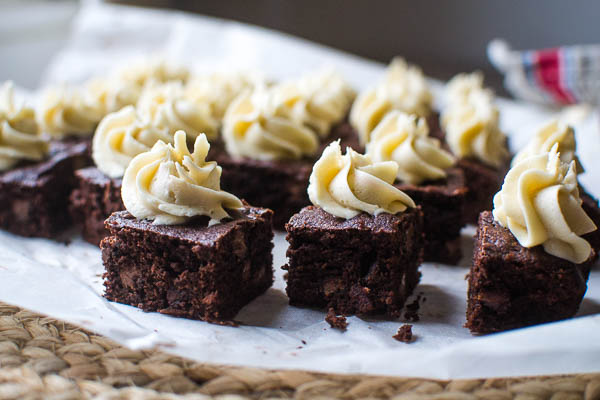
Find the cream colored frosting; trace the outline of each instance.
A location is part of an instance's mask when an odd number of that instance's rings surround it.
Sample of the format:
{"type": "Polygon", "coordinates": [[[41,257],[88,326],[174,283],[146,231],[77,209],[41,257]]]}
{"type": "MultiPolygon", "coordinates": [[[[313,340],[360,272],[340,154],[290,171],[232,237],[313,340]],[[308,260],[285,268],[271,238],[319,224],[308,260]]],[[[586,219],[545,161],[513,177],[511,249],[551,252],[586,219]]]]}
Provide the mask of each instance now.
{"type": "Polygon", "coordinates": [[[505,162],[509,155],[506,145],[506,137],[499,128],[499,112],[494,103],[493,93],[486,89],[481,90],[477,89],[472,91],[465,96],[448,97],[449,103],[442,117],[441,121],[446,133],[446,140],[452,152],[460,158],[473,157],[490,166],[499,167],[505,162]]]}
{"type": "Polygon", "coordinates": [[[396,163],[391,161],[373,163],[368,156],[361,155],[350,148],[346,148],[346,154],[342,155],[339,141],[331,143],[324,151],[321,157],[314,165],[309,181],[308,194],[312,203],[329,213],[338,217],[349,219],[363,212],[375,215],[385,212],[392,214],[404,211],[409,207],[415,207],[414,201],[406,194],[393,186],[398,167],[396,163]]]}
{"type": "Polygon", "coordinates": [[[362,144],[368,143],[370,133],[383,118],[386,113],[391,110],[399,110],[411,114],[416,114],[420,116],[426,116],[430,114],[433,100],[428,84],[420,68],[407,64],[405,60],[399,57],[392,60],[383,80],[376,86],[361,93],[353,104],[350,114],[350,122],[357,131],[362,144]]]}
{"type": "Polygon", "coordinates": [[[155,126],[148,120],[138,115],[133,106],[127,106],[119,111],[107,115],[100,123],[94,135],[92,155],[97,168],[108,176],[114,178],[122,177],[126,168],[132,159],[138,154],[149,151],[158,140],[168,143],[172,142],[173,138],[168,129],[155,126]]]}
{"type": "Polygon", "coordinates": [[[287,105],[281,102],[281,97],[276,96],[274,89],[259,88],[253,92],[246,91],[235,100],[229,107],[225,116],[222,133],[228,153],[235,156],[246,157],[262,160],[287,159],[297,159],[314,154],[318,147],[318,137],[312,130],[306,127],[302,123],[292,120],[287,114],[287,105]]]}
{"type": "Polygon", "coordinates": [[[84,101],[88,104],[100,114],[105,116],[110,113],[118,111],[124,107],[130,105],[136,105],[141,92],[141,87],[132,82],[124,81],[110,77],[98,77],[89,80],[84,85],[82,89],[83,91],[84,101]]]}
{"type": "Polygon", "coordinates": [[[506,175],[502,189],[494,196],[494,218],[503,226],[509,229],[522,246],[529,247],[540,245],[550,254],[578,264],[587,260],[591,252],[591,245],[580,236],[598,229],[582,208],[582,201],[579,196],[575,162],[568,164],[561,161],[555,143],[550,152],[531,156],[517,163],[506,175]]]}
{"type": "Polygon", "coordinates": [[[47,88],[42,95],[37,114],[38,123],[43,133],[47,133],[53,137],[60,138],[71,135],[78,136],[91,136],[97,125],[104,115],[103,110],[99,109],[96,104],[91,104],[87,101],[81,89],[79,88],[64,85],[47,88]]]}
{"type": "Polygon", "coordinates": [[[197,103],[209,104],[211,115],[218,120],[222,120],[228,107],[236,97],[246,90],[251,90],[260,85],[264,85],[264,80],[256,74],[236,72],[216,72],[216,73],[194,76],[185,86],[185,98],[197,103]]]}
{"type": "Polygon", "coordinates": [[[277,95],[282,97],[281,103],[286,105],[288,116],[296,121],[300,122],[314,130],[322,137],[330,133],[332,126],[342,121],[348,112],[355,97],[355,92],[346,82],[341,75],[333,70],[325,69],[304,76],[299,79],[282,83],[276,89],[277,95]]]}
{"type": "Polygon", "coordinates": [[[478,91],[485,90],[483,85],[484,79],[483,75],[479,70],[471,73],[461,73],[453,77],[446,85],[446,96],[454,102],[461,101],[459,100],[466,101],[471,93],[478,91]]]}
{"type": "Polygon", "coordinates": [[[187,67],[171,62],[161,58],[142,58],[130,62],[116,70],[113,75],[115,79],[121,82],[126,82],[134,84],[141,88],[150,82],[165,83],[171,81],[179,81],[184,83],[189,79],[190,73],[187,67]]]}
{"type": "Polygon", "coordinates": [[[48,151],[48,144],[46,140],[38,134],[38,129],[33,108],[29,107],[22,103],[17,103],[14,94],[14,87],[12,82],[9,81],[4,83],[0,89],[0,171],[8,170],[22,160],[39,161],[45,157],[48,151]]]}
{"type": "Polygon", "coordinates": [[[237,209],[242,207],[242,202],[234,195],[220,189],[221,168],[215,161],[209,162],[205,161],[210,146],[204,134],[196,136],[193,153],[189,153],[185,132],[179,131],[174,134],[174,146],[161,141],[157,142],[150,151],[137,155],[129,164],[124,175],[122,185],[122,199],[127,210],[136,218],[154,220],[153,224],[171,225],[184,223],[194,216],[209,216],[212,221],[219,221],[229,216],[225,209],[237,209]]]}
{"type": "Polygon", "coordinates": [[[533,155],[546,153],[550,151],[553,146],[557,143],[561,161],[568,163],[572,161],[576,161],[578,174],[584,172],[580,165],[576,156],[576,144],[574,131],[572,127],[565,123],[558,120],[553,120],[542,127],[521,151],[516,154],[512,161],[513,166],[525,159],[533,155]]]}
{"type": "Polygon", "coordinates": [[[150,85],[145,88],[140,96],[136,108],[141,115],[151,120],[154,125],[161,127],[167,127],[173,135],[177,130],[182,130],[186,131],[188,138],[192,140],[201,133],[205,133],[210,139],[216,138],[218,131],[219,121],[212,116],[209,104],[201,102],[195,102],[186,98],[183,86],[180,82],[171,82],[163,84],[156,85],[150,85]]]}
{"type": "Polygon", "coordinates": [[[417,185],[425,181],[442,179],[447,176],[446,169],[452,166],[455,161],[452,155],[441,148],[438,140],[429,136],[429,130],[425,119],[398,111],[390,111],[373,131],[367,147],[367,154],[374,162],[395,161],[398,165],[397,179],[403,182],[417,185]]]}

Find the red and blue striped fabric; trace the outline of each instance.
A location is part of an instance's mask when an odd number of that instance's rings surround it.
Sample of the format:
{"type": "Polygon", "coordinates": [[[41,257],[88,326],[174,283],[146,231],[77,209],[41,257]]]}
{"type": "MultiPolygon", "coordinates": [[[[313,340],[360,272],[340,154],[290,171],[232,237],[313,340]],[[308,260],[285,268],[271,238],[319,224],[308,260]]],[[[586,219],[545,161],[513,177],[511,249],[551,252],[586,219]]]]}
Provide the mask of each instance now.
{"type": "Polygon", "coordinates": [[[499,41],[492,41],[488,47],[488,54],[492,63],[506,76],[505,82],[507,87],[516,97],[531,100],[562,105],[580,103],[600,104],[600,45],[570,46],[538,50],[517,51],[511,50],[505,42],[499,41]]]}

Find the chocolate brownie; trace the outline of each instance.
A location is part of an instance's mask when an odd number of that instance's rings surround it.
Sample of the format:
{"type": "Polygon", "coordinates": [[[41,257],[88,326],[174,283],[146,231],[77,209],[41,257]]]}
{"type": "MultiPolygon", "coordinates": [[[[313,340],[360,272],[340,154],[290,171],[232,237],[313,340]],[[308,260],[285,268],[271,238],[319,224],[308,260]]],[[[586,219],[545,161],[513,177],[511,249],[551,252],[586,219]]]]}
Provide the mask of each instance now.
{"type": "Polygon", "coordinates": [[[291,305],[334,309],[336,314],[386,314],[393,317],[398,317],[406,300],[420,280],[418,268],[422,261],[423,239],[423,212],[418,208],[394,215],[383,213],[376,216],[362,213],[349,220],[338,218],[315,206],[308,206],[292,217],[286,227],[289,246],[287,252],[288,264],[282,268],[288,271],[286,291],[291,305]]]}
{"type": "MultiPolygon", "coordinates": [[[[483,211],[493,209],[493,197],[501,188],[504,178],[510,167],[510,160],[507,160],[506,164],[496,168],[490,166],[474,158],[464,158],[459,159],[456,166],[463,170],[468,191],[464,202],[463,215],[463,223],[477,224],[479,214],[483,211]]],[[[439,119],[439,114],[435,113],[428,120],[430,131],[430,136],[434,137],[440,140],[444,149],[451,152],[451,151],[445,139],[445,133],[440,124],[439,119]]],[[[508,138],[506,144],[508,149],[508,138]]]]}
{"type": "Polygon", "coordinates": [[[424,216],[425,243],[424,248],[424,261],[440,262],[452,265],[457,263],[462,256],[460,237],[461,228],[465,225],[463,217],[464,205],[468,191],[466,185],[463,171],[459,168],[449,168],[445,179],[441,180],[426,182],[419,185],[415,185],[397,182],[394,186],[408,194],[422,209],[424,216]]]}
{"type": "Polygon", "coordinates": [[[24,163],[8,171],[0,173],[0,228],[22,236],[51,238],[70,226],[71,220],[68,210],[69,200],[69,195],[75,184],[74,171],[79,168],[86,166],[89,160],[86,155],[87,148],[85,143],[73,142],[51,142],[48,157],[45,161],[37,163],[24,163]]]}
{"type": "Polygon", "coordinates": [[[102,257],[106,271],[104,275],[105,295],[107,299],[141,308],[146,311],[154,311],[175,316],[224,323],[233,319],[242,307],[267,290],[273,283],[272,252],[273,245],[272,210],[251,207],[246,204],[240,211],[229,211],[234,217],[208,227],[208,217],[199,217],[183,225],[154,225],[151,221],[135,219],[127,210],[114,213],[106,220],[106,228],[110,230],[110,235],[101,241],[102,257]]]}
{"type": "Polygon", "coordinates": [[[596,261],[600,252],[600,209],[598,205],[598,200],[590,194],[582,187],[580,185],[579,193],[582,200],[582,208],[586,213],[592,220],[598,229],[583,236],[583,238],[587,240],[595,250],[595,256],[592,263],[596,261]]]}
{"type": "Polygon", "coordinates": [[[269,208],[274,211],[273,224],[276,229],[283,230],[285,225],[291,216],[310,203],[307,193],[308,182],[314,163],[328,144],[340,137],[342,148],[349,146],[353,148],[358,148],[358,138],[349,124],[345,121],[334,127],[328,137],[324,139],[314,157],[297,160],[273,160],[269,161],[259,160],[242,157],[232,157],[226,151],[223,143],[218,141],[211,142],[211,148],[208,158],[214,160],[222,167],[221,184],[223,190],[230,192],[254,205],[269,208]]]}
{"type": "Polygon", "coordinates": [[[109,232],[104,225],[105,220],[114,212],[124,210],[125,208],[121,199],[121,190],[122,178],[111,178],[107,176],[95,167],[89,167],[75,171],[76,185],[70,197],[70,209],[73,220],[77,222],[81,225],[83,238],[87,241],[93,244],[98,245],[103,238],[108,236],[109,232]]]}
{"type": "Polygon", "coordinates": [[[508,165],[498,168],[494,168],[474,159],[463,158],[458,160],[457,166],[463,170],[467,185],[468,190],[464,204],[463,215],[463,219],[464,223],[477,224],[479,214],[483,211],[493,209],[493,196],[501,189],[505,175],[508,170],[508,165]]]}
{"type": "Polygon", "coordinates": [[[540,246],[525,248],[520,245],[512,233],[494,220],[491,211],[480,213],[472,266],[468,275],[468,288],[467,321],[465,326],[475,333],[487,333],[501,331],[568,318],[575,315],[587,288],[586,284],[589,273],[589,261],[582,264],[574,264],[566,260],[550,255],[540,246]]]}

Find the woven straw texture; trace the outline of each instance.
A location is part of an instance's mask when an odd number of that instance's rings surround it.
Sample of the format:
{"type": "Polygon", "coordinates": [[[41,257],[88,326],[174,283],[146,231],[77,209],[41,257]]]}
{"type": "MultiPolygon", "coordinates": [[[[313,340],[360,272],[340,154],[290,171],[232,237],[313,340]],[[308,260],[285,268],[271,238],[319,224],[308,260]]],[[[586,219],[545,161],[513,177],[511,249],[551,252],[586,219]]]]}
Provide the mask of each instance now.
{"type": "Polygon", "coordinates": [[[82,398],[105,399],[272,399],[280,398],[317,399],[339,398],[348,399],[364,398],[425,399],[481,399],[558,400],[577,399],[600,400],[600,373],[596,374],[510,379],[437,381],[423,379],[333,375],[295,371],[279,371],[200,364],[157,351],[132,351],[112,341],[69,324],[12,306],[0,303],[0,399],[77,399],[82,398]]]}

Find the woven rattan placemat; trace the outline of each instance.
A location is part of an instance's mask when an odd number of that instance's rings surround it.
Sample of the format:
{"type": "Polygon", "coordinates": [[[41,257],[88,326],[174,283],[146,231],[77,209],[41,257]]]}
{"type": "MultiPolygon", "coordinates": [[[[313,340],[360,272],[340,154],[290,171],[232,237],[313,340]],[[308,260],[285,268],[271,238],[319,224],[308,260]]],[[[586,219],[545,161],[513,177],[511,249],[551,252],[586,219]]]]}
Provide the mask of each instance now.
{"type": "Polygon", "coordinates": [[[456,399],[518,399],[523,400],[546,399],[556,400],[569,399],[600,400],[600,373],[595,374],[524,378],[440,381],[424,379],[333,375],[298,371],[279,371],[201,364],[157,351],[134,351],[121,346],[110,340],[69,324],[12,306],[0,303],[0,399],[40,398],[63,399],[91,398],[112,399],[146,398],[155,399],[257,399],[286,398],[309,399],[339,398],[456,399]]]}

